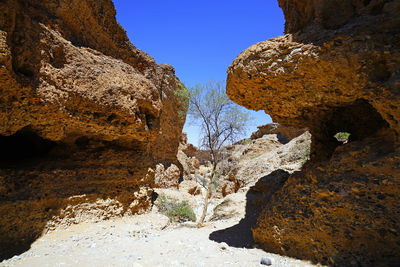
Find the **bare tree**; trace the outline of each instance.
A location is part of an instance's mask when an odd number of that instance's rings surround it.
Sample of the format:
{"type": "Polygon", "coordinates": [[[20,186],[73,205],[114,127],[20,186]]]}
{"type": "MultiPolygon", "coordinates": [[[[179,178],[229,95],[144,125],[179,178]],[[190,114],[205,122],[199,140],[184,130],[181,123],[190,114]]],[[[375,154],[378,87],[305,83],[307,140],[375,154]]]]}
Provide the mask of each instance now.
{"type": "Polygon", "coordinates": [[[225,83],[211,81],[204,85],[197,85],[189,89],[189,104],[188,115],[191,120],[199,125],[201,130],[200,137],[200,146],[210,151],[212,168],[211,176],[207,184],[207,193],[204,202],[203,212],[197,226],[202,228],[206,214],[208,205],[208,201],[211,196],[211,187],[217,175],[216,170],[217,165],[220,160],[220,149],[228,143],[232,143],[236,141],[246,133],[246,128],[250,121],[250,117],[249,112],[245,111],[240,107],[232,102],[225,93],[225,83]]]}

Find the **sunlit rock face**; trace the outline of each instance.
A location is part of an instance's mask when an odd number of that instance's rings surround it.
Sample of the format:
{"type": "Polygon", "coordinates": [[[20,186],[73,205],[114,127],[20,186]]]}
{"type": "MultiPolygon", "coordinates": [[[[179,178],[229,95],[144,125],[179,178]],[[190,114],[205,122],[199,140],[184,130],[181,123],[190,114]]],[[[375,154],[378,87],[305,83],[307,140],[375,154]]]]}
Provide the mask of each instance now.
{"type": "Polygon", "coordinates": [[[312,159],[301,172],[291,176],[282,188],[275,193],[259,218],[258,225],[253,231],[255,240],[267,250],[337,266],[354,265],[399,265],[400,245],[400,204],[397,197],[400,192],[400,150],[399,146],[400,126],[400,1],[283,1],[279,2],[286,18],[285,35],[256,44],[241,53],[228,69],[227,92],[230,98],[237,103],[253,110],[264,110],[278,123],[299,128],[307,127],[312,135],[312,159]],[[343,144],[332,137],[339,132],[351,132],[349,143],[343,144]]]}
{"type": "Polygon", "coordinates": [[[36,1],[5,0],[0,3],[0,143],[2,148],[0,159],[0,258],[7,257],[26,248],[48,226],[55,227],[48,221],[67,223],[77,222],[91,214],[93,218],[102,219],[129,213],[144,212],[151,204],[151,199],[155,165],[160,162],[167,168],[173,163],[179,165],[176,155],[184,120],[178,111],[182,108],[174,93],[182,86],[170,65],[157,65],[154,59],[131,44],[124,30],[115,19],[116,12],[111,0],[64,1],[60,0],[36,1]],[[82,203],[91,203],[88,207],[82,203]]]}

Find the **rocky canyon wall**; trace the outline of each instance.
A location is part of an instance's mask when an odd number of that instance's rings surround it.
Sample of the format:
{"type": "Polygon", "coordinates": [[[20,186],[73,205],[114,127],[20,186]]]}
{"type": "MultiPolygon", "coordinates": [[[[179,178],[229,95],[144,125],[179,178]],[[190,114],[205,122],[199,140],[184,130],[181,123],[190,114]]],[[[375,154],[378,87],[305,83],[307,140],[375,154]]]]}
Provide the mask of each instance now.
{"type": "Polygon", "coordinates": [[[324,0],[290,1],[278,0],[285,16],[285,35],[253,45],[239,55],[228,69],[227,92],[230,98],[237,103],[253,110],[265,110],[277,123],[299,128],[307,127],[312,135],[311,161],[301,171],[290,176],[281,189],[275,192],[259,217],[252,236],[266,250],[336,266],[399,266],[400,259],[400,161],[400,1],[346,1],[324,0]],[[332,137],[339,132],[351,132],[349,143],[343,144],[332,137]]]}
{"type": "Polygon", "coordinates": [[[144,212],[151,204],[155,165],[160,162],[167,166],[173,163],[180,166],[176,158],[179,140],[184,121],[179,110],[183,108],[176,96],[176,90],[184,90],[172,67],[165,64],[157,65],[154,59],[131,44],[123,29],[115,19],[116,12],[111,0],[94,1],[60,0],[6,0],[0,2],[0,154],[0,258],[5,258],[22,251],[43,231],[60,223],[71,223],[89,219],[100,219],[129,213],[144,212]]]}

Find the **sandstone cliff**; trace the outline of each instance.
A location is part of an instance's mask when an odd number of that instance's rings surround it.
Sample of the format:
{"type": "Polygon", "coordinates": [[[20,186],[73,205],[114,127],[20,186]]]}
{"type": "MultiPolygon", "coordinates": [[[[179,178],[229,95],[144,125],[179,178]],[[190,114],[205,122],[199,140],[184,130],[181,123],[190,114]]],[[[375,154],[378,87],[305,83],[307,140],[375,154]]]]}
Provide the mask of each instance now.
{"type": "Polygon", "coordinates": [[[112,216],[145,211],[151,203],[152,187],[154,183],[154,171],[156,163],[161,162],[167,167],[172,163],[179,165],[176,155],[184,119],[178,115],[178,110],[183,108],[175,96],[175,90],[184,90],[170,65],[157,65],[153,58],[133,46],[128,39],[125,32],[115,19],[116,12],[111,0],[63,1],[59,0],[37,1],[6,0],[0,2],[0,142],[2,149],[0,159],[0,258],[7,257],[26,248],[46,228],[60,222],[68,223],[80,221],[90,212],[97,220],[112,216]]]}
{"type": "Polygon", "coordinates": [[[284,12],[286,20],[286,35],[256,44],[240,54],[228,69],[227,92],[232,100],[248,108],[265,111],[278,123],[299,128],[307,127],[312,135],[312,160],[302,172],[291,175],[281,189],[275,192],[258,219],[258,225],[253,232],[255,240],[267,250],[338,266],[398,265],[400,261],[400,205],[398,198],[400,191],[400,150],[399,146],[400,124],[400,1],[337,1],[333,0],[315,1],[292,1],[280,0],[279,3],[284,12]],[[338,132],[351,132],[349,143],[343,145],[332,137],[338,132]]]}

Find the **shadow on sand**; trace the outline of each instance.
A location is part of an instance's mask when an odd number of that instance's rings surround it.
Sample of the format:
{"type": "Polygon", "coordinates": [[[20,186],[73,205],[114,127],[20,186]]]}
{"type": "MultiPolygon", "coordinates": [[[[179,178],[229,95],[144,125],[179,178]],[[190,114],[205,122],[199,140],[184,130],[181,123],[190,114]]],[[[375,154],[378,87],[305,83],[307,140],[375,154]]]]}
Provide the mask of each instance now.
{"type": "Polygon", "coordinates": [[[31,244],[47,230],[49,222],[58,222],[50,225],[52,227],[63,220],[67,223],[76,223],[75,216],[79,218],[81,213],[89,212],[100,218],[108,218],[108,216],[118,216],[127,211],[134,213],[140,210],[146,210],[150,203],[148,193],[140,194],[141,187],[151,187],[152,180],[142,180],[147,174],[147,169],[153,165],[154,159],[142,146],[133,144],[130,148],[122,147],[115,143],[83,137],[70,144],[58,143],[42,138],[30,128],[27,127],[10,136],[0,136],[0,262],[29,250],[31,244]],[[131,203],[136,200],[140,202],[132,208],[131,203]],[[83,203],[91,205],[81,205],[83,203]]]}
{"type": "Polygon", "coordinates": [[[231,227],[213,232],[209,235],[209,239],[218,242],[224,242],[233,247],[242,248],[252,248],[255,243],[253,237],[252,230],[256,225],[258,216],[267,202],[270,200],[271,196],[285,184],[290,174],[283,170],[276,170],[258,180],[255,185],[250,188],[246,195],[246,201],[245,216],[238,224],[231,227]]]}

